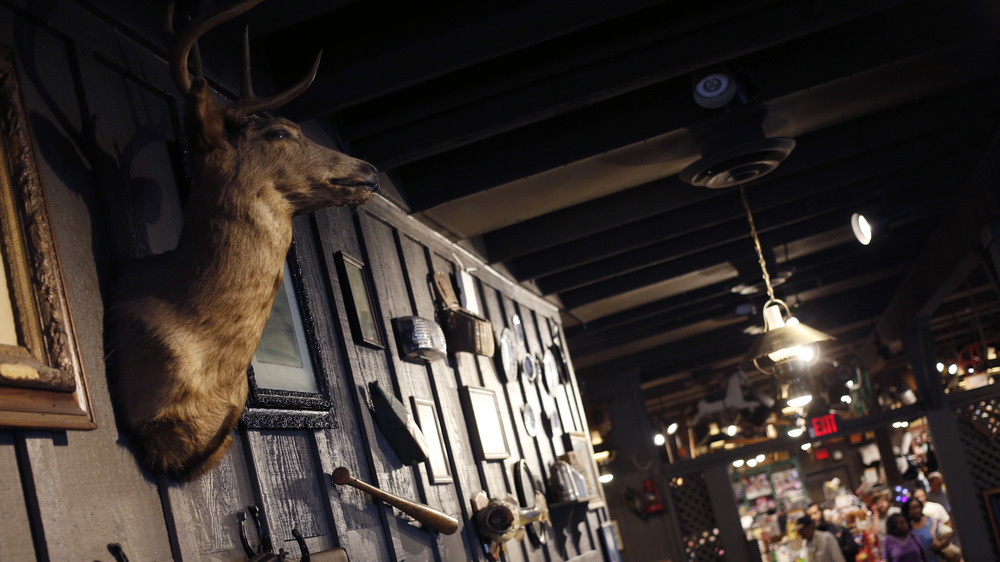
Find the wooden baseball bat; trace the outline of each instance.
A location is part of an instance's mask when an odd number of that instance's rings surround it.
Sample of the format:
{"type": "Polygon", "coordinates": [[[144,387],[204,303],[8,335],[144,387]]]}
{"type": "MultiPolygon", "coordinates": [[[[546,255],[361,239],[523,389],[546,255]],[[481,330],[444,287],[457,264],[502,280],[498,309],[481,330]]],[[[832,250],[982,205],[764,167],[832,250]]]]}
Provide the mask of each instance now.
{"type": "Polygon", "coordinates": [[[348,468],[344,467],[336,468],[331,477],[334,484],[341,485],[348,485],[356,488],[390,505],[411,516],[425,526],[444,534],[454,534],[458,529],[458,520],[450,516],[421,503],[414,502],[391,494],[352,477],[348,468]]]}

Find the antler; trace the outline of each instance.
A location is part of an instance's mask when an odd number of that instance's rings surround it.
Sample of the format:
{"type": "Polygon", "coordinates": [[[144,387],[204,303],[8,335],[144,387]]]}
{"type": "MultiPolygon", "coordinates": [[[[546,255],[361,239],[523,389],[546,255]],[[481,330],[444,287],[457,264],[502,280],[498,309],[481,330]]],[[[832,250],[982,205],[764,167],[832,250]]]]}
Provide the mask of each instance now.
{"type": "MultiPolygon", "coordinates": [[[[202,74],[200,57],[197,53],[197,39],[220,24],[230,20],[251,9],[264,0],[245,0],[217,13],[190,23],[182,29],[181,34],[174,34],[172,21],[174,12],[174,4],[169,5],[166,28],[167,34],[173,38],[169,50],[169,59],[172,76],[179,91],[185,96],[190,92],[191,78],[188,72],[188,56],[195,49],[195,75],[200,78],[202,74]]],[[[299,83],[284,92],[265,98],[259,98],[253,93],[251,83],[248,29],[244,31],[244,71],[240,97],[229,106],[229,110],[244,115],[248,115],[274,109],[290,101],[305,91],[315,78],[323,51],[318,53],[310,71],[299,83]]]]}
{"type": "Polygon", "coordinates": [[[253,93],[251,77],[251,70],[248,27],[244,29],[244,44],[243,48],[244,60],[244,70],[240,96],[234,103],[230,105],[230,109],[247,115],[275,109],[287,103],[305,91],[311,84],[317,73],[322,55],[322,49],[318,53],[310,71],[299,83],[283,92],[267,98],[259,98],[253,93]]]}

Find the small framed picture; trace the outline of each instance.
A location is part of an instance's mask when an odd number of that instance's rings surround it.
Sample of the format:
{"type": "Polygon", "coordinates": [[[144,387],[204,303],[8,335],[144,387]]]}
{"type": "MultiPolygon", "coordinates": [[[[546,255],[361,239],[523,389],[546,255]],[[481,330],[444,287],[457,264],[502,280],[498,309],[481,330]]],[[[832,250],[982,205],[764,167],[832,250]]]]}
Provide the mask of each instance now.
{"type": "Polygon", "coordinates": [[[428,456],[427,467],[429,480],[433,484],[449,483],[453,481],[442,432],[439,427],[435,406],[432,401],[411,397],[414,416],[426,440],[428,456]]]}
{"type": "Polygon", "coordinates": [[[375,305],[363,262],[338,251],[335,255],[338,273],[344,294],[345,305],[355,343],[362,343],[379,349],[383,348],[384,344],[378,324],[375,305]]]}
{"type": "Polygon", "coordinates": [[[471,422],[473,441],[482,459],[487,460],[495,460],[508,458],[511,454],[501,415],[500,405],[495,392],[491,389],[468,386],[464,386],[461,390],[462,399],[471,422]]]}
{"type": "Polygon", "coordinates": [[[567,455],[570,459],[570,464],[584,475],[589,501],[589,508],[594,509],[603,505],[603,498],[601,486],[597,478],[598,471],[594,459],[589,436],[583,432],[568,432],[563,434],[563,442],[567,455]]]}
{"type": "Polygon", "coordinates": [[[64,280],[29,124],[29,115],[22,104],[15,55],[9,48],[0,47],[0,123],[3,137],[0,141],[0,427],[91,430],[97,427],[88,389],[64,280]]]}
{"type": "Polygon", "coordinates": [[[335,424],[327,381],[328,375],[323,361],[319,360],[321,353],[313,317],[311,298],[304,287],[304,275],[294,242],[289,249],[284,268],[284,277],[271,308],[269,317],[248,369],[249,392],[247,406],[241,419],[246,426],[254,428],[331,427],[335,424]]]}

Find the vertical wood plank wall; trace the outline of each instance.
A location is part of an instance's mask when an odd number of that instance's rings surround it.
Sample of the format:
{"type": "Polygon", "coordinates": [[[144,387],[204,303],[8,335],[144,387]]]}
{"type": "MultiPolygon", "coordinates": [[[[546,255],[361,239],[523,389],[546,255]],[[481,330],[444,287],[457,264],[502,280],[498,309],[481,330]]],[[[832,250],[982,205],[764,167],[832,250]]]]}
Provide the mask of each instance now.
{"type": "MultiPolygon", "coordinates": [[[[335,429],[237,429],[234,445],[218,467],[199,481],[183,484],[141,468],[117,427],[104,364],[115,345],[103,339],[104,301],[119,260],[169,250],[177,241],[186,191],[179,106],[159,38],[163,7],[112,0],[101,2],[0,0],[0,42],[14,51],[56,237],[98,428],[89,432],[0,430],[0,560],[112,560],[108,544],[119,543],[130,560],[244,560],[236,518],[251,505],[260,506],[264,529],[277,547],[299,556],[291,528],[301,530],[311,551],[342,546],[356,562],[485,560],[482,545],[469,522],[472,496],[484,489],[492,496],[515,494],[513,472],[518,459],[525,459],[537,480],[547,480],[551,463],[564,451],[560,434],[550,435],[541,423],[534,438],[525,429],[520,410],[529,403],[537,413],[557,411],[559,406],[540,380],[501,379],[494,360],[461,352],[427,366],[399,359],[390,319],[413,314],[434,319],[436,307],[427,276],[473,266],[484,315],[498,333],[518,314],[525,326],[527,351],[538,356],[560,335],[556,308],[496,273],[381,199],[360,210],[332,209],[295,220],[296,250],[335,413],[335,429]],[[369,410],[368,383],[373,381],[411,408],[411,397],[433,401],[454,482],[433,484],[424,465],[406,466],[395,456],[369,410]],[[334,253],[339,251],[362,260],[371,276],[386,348],[378,349],[353,343],[334,253]],[[483,461],[477,457],[460,393],[463,386],[485,387],[497,393],[511,454],[506,460],[483,461]],[[337,466],[347,466],[356,477],[392,493],[426,503],[459,519],[463,527],[452,537],[425,531],[411,518],[351,488],[333,486],[328,477],[337,466]]],[[[608,516],[602,508],[554,514],[555,527],[546,546],[509,542],[503,559],[515,562],[600,558],[599,529],[608,516]]],[[[588,431],[575,378],[557,388],[569,404],[563,431],[588,431]]],[[[314,126],[310,136],[332,146],[314,126]]]]}

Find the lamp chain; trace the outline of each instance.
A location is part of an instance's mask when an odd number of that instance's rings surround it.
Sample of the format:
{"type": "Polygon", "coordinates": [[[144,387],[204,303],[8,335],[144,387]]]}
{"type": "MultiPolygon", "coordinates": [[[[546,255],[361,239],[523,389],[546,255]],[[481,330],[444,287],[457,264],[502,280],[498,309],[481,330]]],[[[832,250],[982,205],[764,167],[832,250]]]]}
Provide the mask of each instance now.
{"type": "Polygon", "coordinates": [[[764,280],[768,295],[770,301],[774,301],[775,297],[766,266],[761,246],[747,199],[745,195],[744,185],[740,182],[739,186],[742,202],[747,215],[747,219],[750,227],[752,237],[764,280]]]}

